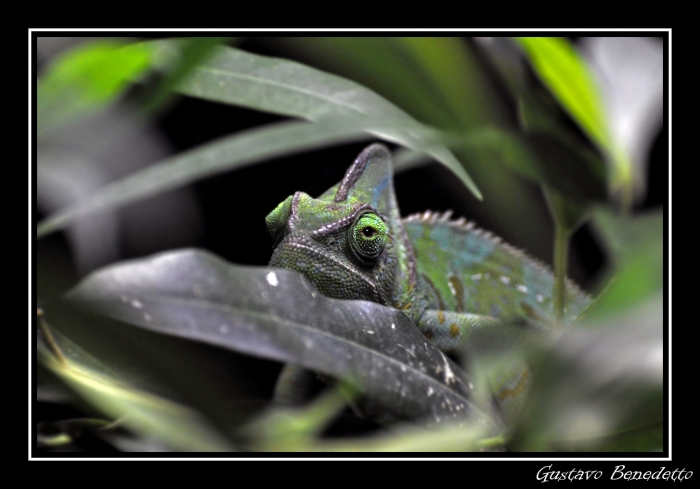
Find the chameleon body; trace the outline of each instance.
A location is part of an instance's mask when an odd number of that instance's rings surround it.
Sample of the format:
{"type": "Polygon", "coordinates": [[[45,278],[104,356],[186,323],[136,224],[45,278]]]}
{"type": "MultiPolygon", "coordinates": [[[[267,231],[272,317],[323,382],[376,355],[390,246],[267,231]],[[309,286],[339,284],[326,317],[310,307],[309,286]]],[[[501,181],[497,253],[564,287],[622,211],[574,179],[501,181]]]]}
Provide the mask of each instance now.
{"type": "MultiPolygon", "coordinates": [[[[300,191],[289,197],[266,217],[267,228],[275,241],[270,266],[293,269],[303,274],[325,295],[336,298],[369,300],[401,310],[410,317],[430,341],[446,354],[459,354],[469,350],[470,337],[476,328],[488,327],[499,320],[526,319],[542,324],[553,323],[555,319],[552,300],[553,276],[548,268],[464,219],[452,220],[450,212],[442,214],[427,212],[402,219],[394,194],[391,155],[384,145],[374,144],[363,150],[347,171],[342,181],[315,199],[300,191]]],[[[498,381],[495,394],[503,407],[512,410],[520,402],[529,382],[528,369],[517,365],[498,381]]],[[[583,311],[591,300],[572,283],[567,281],[565,320],[571,320],[583,311]]],[[[298,384],[299,371],[292,368],[284,372],[278,386],[298,384]]]]}

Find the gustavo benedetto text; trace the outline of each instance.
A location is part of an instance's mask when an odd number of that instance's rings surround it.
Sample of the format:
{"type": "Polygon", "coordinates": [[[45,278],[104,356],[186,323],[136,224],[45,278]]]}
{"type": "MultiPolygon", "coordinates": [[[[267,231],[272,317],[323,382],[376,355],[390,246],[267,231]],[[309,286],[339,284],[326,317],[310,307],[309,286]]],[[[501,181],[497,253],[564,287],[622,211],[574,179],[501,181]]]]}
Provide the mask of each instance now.
{"type": "MultiPolygon", "coordinates": [[[[690,479],[694,472],[678,468],[671,470],[667,470],[664,466],[655,471],[651,471],[625,470],[625,465],[617,465],[608,480],[656,480],[679,481],[690,479]]],[[[537,473],[537,480],[542,482],[559,481],[595,480],[605,478],[604,471],[592,470],[573,469],[568,471],[562,471],[552,470],[551,464],[541,468],[537,473]]]]}

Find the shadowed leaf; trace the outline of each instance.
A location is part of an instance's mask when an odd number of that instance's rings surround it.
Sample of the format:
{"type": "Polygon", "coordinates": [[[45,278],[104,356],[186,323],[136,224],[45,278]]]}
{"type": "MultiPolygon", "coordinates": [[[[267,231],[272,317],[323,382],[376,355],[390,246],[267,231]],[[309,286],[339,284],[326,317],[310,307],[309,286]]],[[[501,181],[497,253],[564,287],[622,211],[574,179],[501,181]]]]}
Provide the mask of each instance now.
{"type": "Polygon", "coordinates": [[[566,40],[558,38],[516,38],[531,61],[533,67],[542,80],[557,98],[563,106],[589,135],[593,141],[603,148],[610,149],[610,140],[601,99],[593,78],[585,63],[570,44],[566,40]]]}
{"type": "Polygon", "coordinates": [[[341,301],[322,296],[301,276],[292,271],[234,266],[202,251],[185,250],[106,268],[89,276],[69,294],[70,298],[110,316],[148,329],[206,342],[250,354],[296,364],[339,378],[356,382],[368,396],[383,405],[400,418],[422,418],[433,424],[455,420],[470,420],[496,429],[497,425],[470,402],[470,388],[461,369],[430,344],[410,320],[397,310],[364,301],[341,301]]]}
{"type": "MultiPolygon", "coordinates": [[[[631,203],[634,180],[632,161],[622,139],[612,137],[609,118],[601,92],[591,71],[583,58],[567,40],[559,38],[516,38],[542,81],[588,136],[605,155],[610,167],[608,174],[609,187],[613,193],[620,193],[623,206],[628,207],[631,203]]],[[[627,131],[631,130],[629,119],[624,122],[627,131]]],[[[619,125],[618,121],[612,120],[612,126],[619,125]]],[[[639,125],[638,121],[634,121],[635,126],[639,125]]]]}
{"type": "Polygon", "coordinates": [[[43,237],[63,227],[77,217],[102,209],[123,205],[173,189],[212,175],[267,159],[333,143],[361,140],[367,137],[358,126],[346,121],[336,121],[319,124],[293,121],[280,123],[254,129],[221,139],[170,158],[141,170],[98,190],[89,197],[50,216],[37,226],[37,237],[43,237]]]}
{"type": "Polygon", "coordinates": [[[597,209],[594,218],[594,222],[604,242],[609,249],[614,267],[609,273],[605,281],[606,287],[585,315],[587,319],[603,318],[608,315],[619,312],[629,307],[642,305],[662,291],[664,284],[664,232],[663,213],[659,211],[631,216],[618,216],[604,209],[597,209]]]}

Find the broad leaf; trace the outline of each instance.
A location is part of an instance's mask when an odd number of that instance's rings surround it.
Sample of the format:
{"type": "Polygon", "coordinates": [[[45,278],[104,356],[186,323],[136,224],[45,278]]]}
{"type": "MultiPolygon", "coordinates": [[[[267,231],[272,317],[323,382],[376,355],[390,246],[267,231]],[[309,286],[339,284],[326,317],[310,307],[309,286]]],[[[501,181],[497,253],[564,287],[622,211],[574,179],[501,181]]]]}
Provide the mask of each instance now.
{"type": "Polygon", "coordinates": [[[118,265],[93,273],[69,294],[70,298],[110,316],[144,328],[188,338],[279,361],[295,363],[331,376],[355,381],[367,395],[401,418],[422,418],[433,424],[457,420],[468,420],[496,430],[498,426],[469,401],[471,387],[461,369],[430,344],[411,321],[400,311],[364,301],[342,301],[323,297],[302,277],[293,271],[235,266],[203,251],[185,250],[118,265]]]}

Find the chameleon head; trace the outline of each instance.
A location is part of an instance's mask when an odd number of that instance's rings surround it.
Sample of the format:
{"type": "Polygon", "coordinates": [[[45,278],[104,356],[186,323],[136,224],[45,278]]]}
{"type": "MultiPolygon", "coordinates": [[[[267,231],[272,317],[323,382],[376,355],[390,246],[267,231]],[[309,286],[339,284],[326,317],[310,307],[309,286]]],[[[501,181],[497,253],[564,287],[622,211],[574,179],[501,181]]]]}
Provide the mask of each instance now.
{"type": "Polygon", "coordinates": [[[364,299],[388,305],[396,305],[402,274],[400,253],[405,253],[403,229],[401,225],[393,191],[391,160],[390,152],[383,145],[375,144],[365,149],[348,170],[341,182],[316,199],[302,192],[297,192],[278,205],[266,218],[267,229],[274,239],[274,250],[269,266],[293,269],[303,274],[326,296],[343,299],[364,299]]]}

